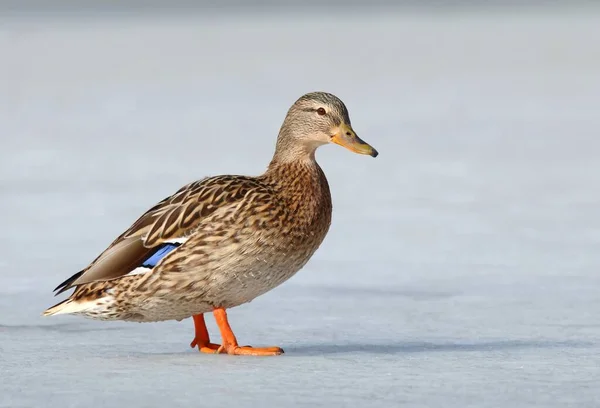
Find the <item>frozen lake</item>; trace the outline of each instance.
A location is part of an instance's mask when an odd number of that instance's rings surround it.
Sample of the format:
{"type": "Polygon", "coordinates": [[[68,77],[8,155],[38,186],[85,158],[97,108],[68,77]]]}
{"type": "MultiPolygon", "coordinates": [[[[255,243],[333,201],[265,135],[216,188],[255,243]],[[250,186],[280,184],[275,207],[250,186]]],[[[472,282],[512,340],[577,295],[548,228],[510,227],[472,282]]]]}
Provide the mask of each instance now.
{"type": "MultiPolygon", "coordinates": [[[[549,11],[357,14],[316,17],[309,14],[219,14],[178,16],[49,18],[24,17],[0,20],[0,283],[0,407],[227,406],[290,406],[597,407],[600,403],[600,46],[600,14],[597,10],[557,10],[549,11]],[[301,94],[314,90],[334,92],[347,103],[356,132],[381,152],[377,160],[330,146],[320,149],[318,159],[328,177],[334,201],[334,221],[326,241],[305,269],[284,285],[249,304],[229,311],[232,325],[242,344],[282,346],[287,354],[273,359],[202,355],[188,347],[194,333],[191,321],[145,324],[96,322],[69,316],[42,318],[39,313],[58,301],[50,292],[57,284],[86,265],[143,211],[191,180],[214,174],[260,174],[269,162],[278,129],[289,106],[301,94]]],[[[213,319],[208,317],[209,331],[218,339],[213,319]]]]}

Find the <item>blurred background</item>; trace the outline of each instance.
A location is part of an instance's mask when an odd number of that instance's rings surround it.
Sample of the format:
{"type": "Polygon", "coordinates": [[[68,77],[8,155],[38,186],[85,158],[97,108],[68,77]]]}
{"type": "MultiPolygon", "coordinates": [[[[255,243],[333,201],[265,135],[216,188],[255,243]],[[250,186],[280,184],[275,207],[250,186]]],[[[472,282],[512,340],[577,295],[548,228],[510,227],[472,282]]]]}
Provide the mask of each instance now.
{"type": "Polygon", "coordinates": [[[165,403],[185,406],[198,401],[197,389],[207,406],[221,406],[232,398],[244,407],[262,402],[290,405],[392,404],[462,406],[591,406],[600,399],[599,251],[600,9],[593,1],[404,1],[238,2],[152,2],[0,1],[0,391],[0,406],[39,406],[41,398],[51,405],[84,406],[84,395],[105,399],[106,404],[152,406],[165,403]],[[139,325],[95,322],[75,317],[40,318],[41,311],[57,302],[50,290],[86,265],[145,210],[189,181],[215,174],[261,174],[271,158],[278,130],[289,106],[302,94],[316,90],[333,92],[347,104],[355,131],[381,153],[376,160],[332,146],[320,148],[317,157],[329,180],[334,204],[333,224],[325,242],[306,268],[283,286],[231,312],[232,323],[243,343],[282,345],[289,354],[279,360],[213,359],[186,348],[192,336],[191,321],[139,325]],[[276,380],[277,390],[263,385],[276,380]]]}

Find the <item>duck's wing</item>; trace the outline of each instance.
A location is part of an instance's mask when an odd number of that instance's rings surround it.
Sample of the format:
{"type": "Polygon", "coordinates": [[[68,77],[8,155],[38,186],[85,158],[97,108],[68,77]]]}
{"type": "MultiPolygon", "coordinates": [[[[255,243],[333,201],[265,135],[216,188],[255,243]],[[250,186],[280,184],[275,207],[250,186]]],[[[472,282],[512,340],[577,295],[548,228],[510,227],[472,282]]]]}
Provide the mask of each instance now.
{"type": "Polygon", "coordinates": [[[164,199],[145,213],[128,229],[122,234],[85,269],[77,273],[56,287],[56,295],[76,286],[92,282],[113,279],[128,274],[138,267],[147,265],[154,266],[160,257],[177,248],[194,230],[202,219],[219,209],[242,200],[250,191],[264,188],[255,178],[241,176],[219,176],[205,179],[188,184],[171,196],[164,199]]]}

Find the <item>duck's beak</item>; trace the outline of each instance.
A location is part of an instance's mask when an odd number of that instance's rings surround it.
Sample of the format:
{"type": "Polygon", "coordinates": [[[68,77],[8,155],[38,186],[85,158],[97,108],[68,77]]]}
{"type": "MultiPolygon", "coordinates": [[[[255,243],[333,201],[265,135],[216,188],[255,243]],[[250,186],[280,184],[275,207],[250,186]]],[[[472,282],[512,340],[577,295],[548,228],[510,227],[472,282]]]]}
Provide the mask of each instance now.
{"type": "Polygon", "coordinates": [[[341,125],[334,129],[334,133],[331,139],[331,141],[352,151],[359,154],[369,155],[375,157],[379,154],[374,148],[359,138],[349,125],[342,123],[341,125]]]}

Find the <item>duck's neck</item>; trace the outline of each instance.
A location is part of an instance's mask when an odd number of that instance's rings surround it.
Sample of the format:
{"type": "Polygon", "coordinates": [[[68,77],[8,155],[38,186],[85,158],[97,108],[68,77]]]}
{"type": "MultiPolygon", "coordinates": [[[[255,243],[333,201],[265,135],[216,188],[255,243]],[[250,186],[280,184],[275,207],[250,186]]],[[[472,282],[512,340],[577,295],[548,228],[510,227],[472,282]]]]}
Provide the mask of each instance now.
{"type": "Polygon", "coordinates": [[[287,206],[294,211],[303,211],[311,218],[326,216],[330,218],[331,210],[331,197],[327,180],[322,170],[316,161],[314,150],[298,156],[292,160],[287,160],[291,155],[285,155],[283,160],[276,153],[263,177],[277,190],[281,198],[287,202],[287,206]]]}
{"type": "Polygon", "coordinates": [[[308,142],[302,143],[296,143],[288,137],[280,135],[278,138],[273,158],[269,167],[270,168],[275,164],[280,164],[304,162],[310,161],[316,165],[315,156],[315,151],[320,144],[316,142],[312,143],[308,142]]]}
{"type": "Polygon", "coordinates": [[[281,184],[281,187],[288,189],[292,187],[299,187],[304,186],[305,190],[319,186],[324,181],[326,181],[324,174],[315,159],[314,149],[313,151],[297,156],[292,159],[289,157],[279,157],[276,153],[263,176],[277,184],[281,184]]]}

